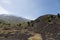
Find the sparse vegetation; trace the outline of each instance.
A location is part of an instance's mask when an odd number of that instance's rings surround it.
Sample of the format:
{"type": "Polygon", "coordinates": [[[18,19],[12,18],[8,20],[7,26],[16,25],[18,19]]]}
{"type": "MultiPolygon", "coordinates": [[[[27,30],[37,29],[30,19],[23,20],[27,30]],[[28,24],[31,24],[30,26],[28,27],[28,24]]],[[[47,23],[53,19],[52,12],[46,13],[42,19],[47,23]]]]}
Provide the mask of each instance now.
{"type": "Polygon", "coordinates": [[[57,17],[60,18],[60,14],[58,12],[57,17]]]}
{"type": "MultiPolygon", "coordinates": [[[[56,20],[55,18],[54,15],[47,15],[47,16],[45,16],[44,17],[42,16],[42,18],[40,17],[37,20],[34,20],[34,21],[25,21],[25,22],[19,22],[19,23],[9,23],[9,22],[5,22],[6,21],[0,20],[0,38],[17,38],[17,39],[22,40],[23,39],[23,40],[26,39],[26,40],[43,40],[46,37],[45,35],[48,35],[49,37],[52,37],[51,35],[51,32],[53,34],[53,38],[58,35],[56,35],[57,33],[60,32],[59,29],[60,28],[60,24],[57,23],[57,20],[59,22],[58,20],[60,20],[59,18],[60,18],[60,14],[55,15],[55,16],[59,17],[56,20]],[[35,33],[39,34],[39,35],[35,35],[35,33]],[[52,24],[49,24],[49,23],[54,22],[52,24]],[[48,32],[50,32],[48,33],[48,32]],[[41,38],[43,38],[41,39],[41,38]],[[41,19],[40,19],[41,18],[41,19]],[[54,21],[53,20],[54,20],[54,21]],[[41,35],[40,34],[41,34],[41,35]],[[40,35],[40,36],[39,35],[40,35]],[[55,36],[54,35],[55,35],[55,36]]],[[[47,39],[48,39],[48,38],[47,39]]]]}

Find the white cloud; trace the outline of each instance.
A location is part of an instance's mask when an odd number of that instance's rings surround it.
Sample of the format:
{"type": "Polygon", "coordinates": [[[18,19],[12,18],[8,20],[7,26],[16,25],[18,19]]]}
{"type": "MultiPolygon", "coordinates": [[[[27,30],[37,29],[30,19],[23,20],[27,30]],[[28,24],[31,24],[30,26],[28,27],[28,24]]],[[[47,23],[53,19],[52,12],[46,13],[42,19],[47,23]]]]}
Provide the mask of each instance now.
{"type": "Polygon", "coordinates": [[[0,7],[0,14],[9,14],[9,12],[5,9],[2,7],[0,7]]]}
{"type": "Polygon", "coordinates": [[[11,4],[11,1],[9,0],[1,0],[1,3],[7,4],[11,4]]]}

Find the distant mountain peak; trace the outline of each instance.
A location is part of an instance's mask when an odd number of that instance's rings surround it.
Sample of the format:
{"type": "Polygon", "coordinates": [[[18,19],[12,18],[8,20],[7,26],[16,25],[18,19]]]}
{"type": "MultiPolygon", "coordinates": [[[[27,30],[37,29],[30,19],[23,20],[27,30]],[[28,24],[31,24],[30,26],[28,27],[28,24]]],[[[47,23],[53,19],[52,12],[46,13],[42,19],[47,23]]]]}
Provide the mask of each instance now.
{"type": "Polygon", "coordinates": [[[5,21],[8,22],[14,23],[18,23],[26,21],[30,21],[29,20],[21,17],[19,17],[12,15],[4,14],[0,14],[0,19],[5,21]]]}

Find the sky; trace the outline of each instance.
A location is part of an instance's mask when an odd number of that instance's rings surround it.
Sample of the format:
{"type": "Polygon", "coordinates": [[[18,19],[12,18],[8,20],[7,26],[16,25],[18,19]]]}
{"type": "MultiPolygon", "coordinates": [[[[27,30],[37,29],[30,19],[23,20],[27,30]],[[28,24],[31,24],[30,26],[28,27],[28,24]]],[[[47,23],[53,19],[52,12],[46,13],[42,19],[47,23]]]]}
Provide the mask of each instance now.
{"type": "Polygon", "coordinates": [[[13,15],[26,18],[32,20],[33,20],[37,18],[42,15],[49,14],[55,14],[60,13],[60,0],[0,0],[0,14],[4,14],[13,15]]]}

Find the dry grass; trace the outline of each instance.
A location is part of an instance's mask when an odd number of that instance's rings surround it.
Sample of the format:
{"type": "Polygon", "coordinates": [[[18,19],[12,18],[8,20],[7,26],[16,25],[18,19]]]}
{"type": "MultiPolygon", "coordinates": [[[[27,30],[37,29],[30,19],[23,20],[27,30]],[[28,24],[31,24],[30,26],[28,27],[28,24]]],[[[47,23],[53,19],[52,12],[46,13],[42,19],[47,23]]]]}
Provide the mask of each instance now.
{"type": "Polygon", "coordinates": [[[12,34],[17,32],[18,31],[20,30],[0,30],[0,34],[5,34],[12,33],[12,34]]]}

